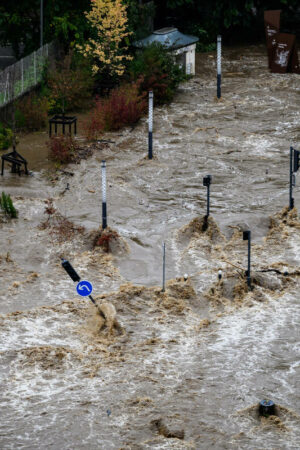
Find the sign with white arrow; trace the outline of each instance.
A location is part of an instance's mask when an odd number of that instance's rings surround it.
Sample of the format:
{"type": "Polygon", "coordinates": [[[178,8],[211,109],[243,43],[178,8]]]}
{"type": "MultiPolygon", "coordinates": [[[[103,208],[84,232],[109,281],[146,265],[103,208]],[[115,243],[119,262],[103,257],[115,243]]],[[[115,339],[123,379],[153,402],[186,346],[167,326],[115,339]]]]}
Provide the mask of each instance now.
{"type": "Polygon", "coordinates": [[[93,289],[92,285],[89,281],[83,280],[77,284],[77,285],[76,289],[78,294],[83,297],[91,295],[93,289]]]}

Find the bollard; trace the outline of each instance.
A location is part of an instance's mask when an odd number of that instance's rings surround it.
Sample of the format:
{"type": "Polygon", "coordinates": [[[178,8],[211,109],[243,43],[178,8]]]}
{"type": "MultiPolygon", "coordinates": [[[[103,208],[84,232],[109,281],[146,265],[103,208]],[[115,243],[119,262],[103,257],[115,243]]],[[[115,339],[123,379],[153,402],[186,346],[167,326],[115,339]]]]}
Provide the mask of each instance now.
{"type": "Polygon", "coordinates": [[[101,169],[102,167],[102,229],[105,230],[103,229],[107,228],[107,212],[106,193],[106,161],[104,160],[102,160],[101,169]]]}
{"type": "Polygon", "coordinates": [[[218,35],[217,38],[217,98],[220,99],[221,97],[221,41],[222,39],[220,35],[218,35]]]}
{"type": "Polygon", "coordinates": [[[259,414],[260,416],[264,416],[266,417],[270,415],[275,415],[275,405],[273,401],[269,400],[262,400],[259,404],[259,414]]]}
{"type": "Polygon", "coordinates": [[[246,272],[247,279],[247,283],[250,290],[251,288],[251,275],[250,271],[251,259],[251,231],[249,230],[245,231],[243,231],[243,240],[248,240],[248,268],[246,272]]]}
{"type": "Polygon", "coordinates": [[[164,242],[162,246],[163,252],[163,269],[162,286],[162,292],[165,292],[165,270],[166,266],[165,251],[165,244],[164,242]]]}
{"type": "Polygon", "coordinates": [[[149,103],[148,107],[149,107],[148,126],[148,158],[151,159],[152,159],[153,155],[153,141],[152,137],[153,127],[153,93],[151,90],[149,93],[149,103]]]}

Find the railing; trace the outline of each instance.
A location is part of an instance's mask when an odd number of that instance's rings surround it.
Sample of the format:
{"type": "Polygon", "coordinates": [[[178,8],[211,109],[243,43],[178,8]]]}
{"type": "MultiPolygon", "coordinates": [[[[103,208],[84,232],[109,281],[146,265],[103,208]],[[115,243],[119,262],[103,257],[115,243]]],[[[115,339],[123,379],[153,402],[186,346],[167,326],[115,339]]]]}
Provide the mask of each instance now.
{"type": "Polygon", "coordinates": [[[54,47],[53,43],[45,44],[45,45],[34,52],[18,61],[0,72],[0,108],[8,104],[30,90],[41,82],[45,65],[50,57],[54,54],[54,47]]]}

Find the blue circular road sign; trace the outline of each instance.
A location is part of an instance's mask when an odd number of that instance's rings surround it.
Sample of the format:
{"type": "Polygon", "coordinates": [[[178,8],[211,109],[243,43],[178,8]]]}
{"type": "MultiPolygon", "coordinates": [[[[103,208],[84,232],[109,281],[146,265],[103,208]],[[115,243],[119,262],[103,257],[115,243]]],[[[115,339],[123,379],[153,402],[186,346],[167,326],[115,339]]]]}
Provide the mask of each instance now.
{"type": "Polygon", "coordinates": [[[92,284],[88,281],[83,280],[78,283],[76,288],[77,292],[79,295],[84,297],[90,295],[91,295],[93,289],[92,284]]]}

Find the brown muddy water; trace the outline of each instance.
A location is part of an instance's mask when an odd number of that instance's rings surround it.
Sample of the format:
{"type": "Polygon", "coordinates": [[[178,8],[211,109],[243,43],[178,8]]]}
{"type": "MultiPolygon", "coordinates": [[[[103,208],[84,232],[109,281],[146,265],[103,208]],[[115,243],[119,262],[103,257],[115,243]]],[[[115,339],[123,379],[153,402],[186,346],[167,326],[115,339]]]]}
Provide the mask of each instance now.
{"type": "MultiPolygon", "coordinates": [[[[299,252],[300,246],[300,222],[295,211],[287,214],[288,194],[289,146],[300,147],[299,109],[300,79],[296,74],[280,75],[268,73],[265,47],[261,46],[224,50],[222,101],[216,101],[215,54],[198,55],[196,77],[181,86],[172,105],[154,108],[154,160],[147,160],[147,124],[144,118],[135,128],[107,134],[104,138],[114,143],[96,145],[92,157],[66,168],[73,176],[60,172],[54,175],[46,158],[46,131],[21,138],[19,149],[29,161],[31,176],[18,177],[6,171],[0,189],[10,193],[19,212],[18,220],[1,222],[0,349],[0,448],[53,449],[298,449],[300,440],[299,252]],[[101,223],[101,159],[107,161],[108,223],[122,238],[109,254],[92,249],[92,233],[101,223]],[[69,259],[82,277],[92,282],[98,305],[109,314],[108,327],[87,300],[76,297],[75,286],[60,266],[60,256],[69,259]],[[61,238],[54,225],[43,229],[40,224],[46,220],[45,201],[53,197],[54,207],[64,216],[85,231],[72,230],[61,238]],[[247,243],[242,240],[242,230],[250,228],[252,233],[253,291],[248,292],[243,272],[247,262],[247,243]],[[212,174],[211,199],[211,217],[207,232],[201,232],[201,222],[206,206],[206,190],[201,183],[205,174],[212,174]],[[266,397],[278,404],[278,417],[258,418],[257,403],[266,397]],[[166,242],[167,292],[161,293],[162,265],[162,242],[166,242]],[[119,328],[113,327],[115,310],[106,303],[115,307],[119,328]],[[223,280],[216,279],[219,268],[223,270],[223,280]]],[[[299,187],[294,189],[295,205],[300,203],[299,187]]]]}

